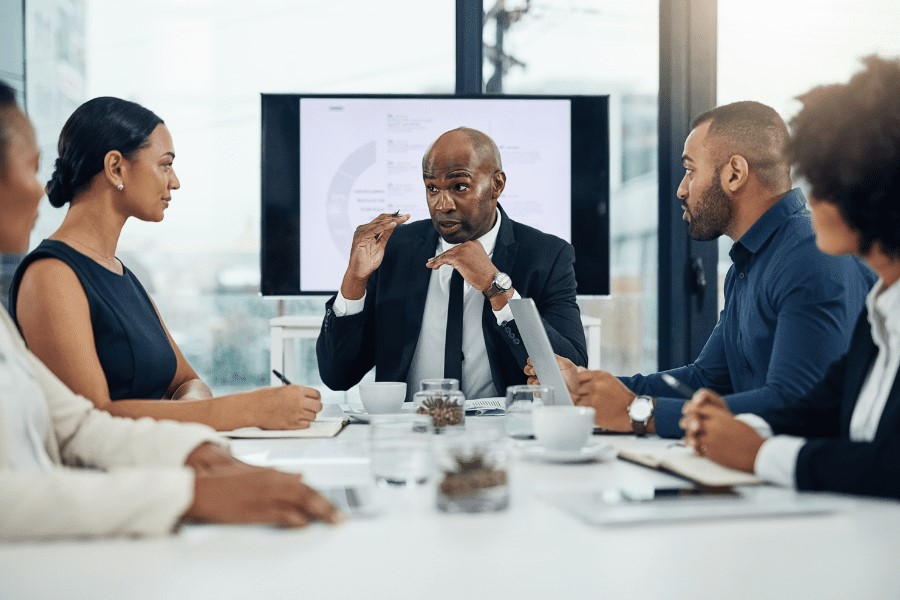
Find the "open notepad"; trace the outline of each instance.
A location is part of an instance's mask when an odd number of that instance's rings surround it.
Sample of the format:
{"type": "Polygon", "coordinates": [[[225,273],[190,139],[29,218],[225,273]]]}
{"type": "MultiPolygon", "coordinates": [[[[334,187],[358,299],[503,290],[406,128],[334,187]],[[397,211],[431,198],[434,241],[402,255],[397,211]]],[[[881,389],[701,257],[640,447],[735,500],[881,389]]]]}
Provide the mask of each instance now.
{"type": "Polygon", "coordinates": [[[505,414],[505,398],[501,397],[493,397],[489,398],[473,399],[464,401],[464,409],[467,415],[501,415],[505,414]]]}
{"type": "Polygon", "coordinates": [[[254,427],[245,427],[221,433],[226,437],[238,439],[264,439],[287,438],[330,438],[338,434],[347,422],[347,417],[320,417],[310,424],[310,428],[291,430],[267,430],[254,427]]]}
{"type": "Polygon", "coordinates": [[[722,466],[715,463],[709,459],[696,454],[689,448],[678,445],[673,445],[666,447],[618,448],[618,454],[619,458],[648,467],[669,472],[685,478],[703,486],[716,487],[759,484],[763,481],[751,474],[722,466]]]}

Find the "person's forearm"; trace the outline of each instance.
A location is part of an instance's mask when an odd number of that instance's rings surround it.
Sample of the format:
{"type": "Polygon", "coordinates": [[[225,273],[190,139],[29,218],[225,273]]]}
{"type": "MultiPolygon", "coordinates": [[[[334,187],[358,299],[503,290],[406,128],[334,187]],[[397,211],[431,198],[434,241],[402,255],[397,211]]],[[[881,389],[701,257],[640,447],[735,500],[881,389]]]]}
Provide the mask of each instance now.
{"type": "Polygon", "coordinates": [[[340,289],[341,294],[346,298],[350,300],[356,300],[362,298],[366,291],[366,287],[368,278],[361,279],[353,276],[345,272],[340,289]]]}
{"type": "Polygon", "coordinates": [[[171,532],[193,499],[194,477],[189,469],[182,467],[142,468],[120,468],[108,473],[95,470],[58,468],[48,472],[0,471],[0,504],[4,509],[0,513],[0,540],[43,539],[80,536],[141,535],[158,535],[171,532]]]}
{"type": "Polygon", "coordinates": [[[192,422],[205,424],[219,431],[227,431],[241,427],[253,425],[246,403],[241,401],[241,393],[221,397],[195,400],[183,400],[175,402],[148,400],[121,400],[108,403],[103,409],[115,416],[134,418],[147,417],[185,422],[192,422]]]}
{"type": "Polygon", "coordinates": [[[224,449],[209,442],[204,442],[195,448],[187,457],[184,464],[192,469],[196,472],[205,472],[215,468],[227,466],[241,466],[244,464],[239,462],[228,452],[224,449]]]}

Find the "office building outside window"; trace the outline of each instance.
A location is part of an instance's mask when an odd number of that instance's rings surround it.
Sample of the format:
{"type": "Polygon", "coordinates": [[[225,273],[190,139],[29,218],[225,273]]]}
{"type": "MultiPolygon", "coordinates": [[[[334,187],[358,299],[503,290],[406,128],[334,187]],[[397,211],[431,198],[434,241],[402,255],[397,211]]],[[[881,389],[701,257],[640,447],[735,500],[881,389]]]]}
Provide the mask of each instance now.
{"type": "MultiPolygon", "coordinates": [[[[757,0],[750,11],[745,3],[720,1],[718,12],[718,105],[743,100],[756,100],[771,106],[788,121],[801,107],[796,97],[817,85],[844,82],[862,67],[859,58],[873,54],[889,57],[900,57],[900,8],[895,0],[868,0],[861,2],[846,0],[829,0],[816,3],[813,11],[807,3],[778,0],[757,0]]],[[[719,305],[723,302],[724,276],[731,264],[728,253],[734,241],[724,236],[719,241],[719,305]]],[[[805,186],[803,182],[794,181],[795,185],[805,186]]]]}
{"type": "MultiPolygon", "coordinates": [[[[400,0],[337,2],[314,0],[268,0],[259,4],[225,0],[161,0],[150,5],[110,0],[32,0],[28,1],[28,109],[41,137],[43,176],[49,179],[61,126],[76,107],[93,96],[112,95],[139,102],[162,117],[171,131],[177,156],[174,167],[182,182],[162,223],[128,222],[123,231],[117,255],[145,284],[190,363],[217,394],[269,384],[269,319],[279,314],[323,315],[325,297],[278,300],[259,297],[260,163],[260,94],[264,92],[352,93],[453,93],[455,72],[454,4],[400,0]]],[[[321,388],[327,400],[343,400],[343,394],[332,394],[320,385],[313,346],[306,340],[297,354],[301,359],[290,379],[321,388]]],[[[32,245],[53,232],[66,212],[44,202],[32,245]]]]}
{"type": "Polygon", "coordinates": [[[657,99],[659,75],[659,3],[655,0],[616,1],[610,0],[486,0],[484,75],[485,93],[534,94],[577,94],[610,95],[610,215],[611,295],[607,298],[581,298],[582,313],[602,318],[602,367],[617,374],[657,370],[657,99]]]}

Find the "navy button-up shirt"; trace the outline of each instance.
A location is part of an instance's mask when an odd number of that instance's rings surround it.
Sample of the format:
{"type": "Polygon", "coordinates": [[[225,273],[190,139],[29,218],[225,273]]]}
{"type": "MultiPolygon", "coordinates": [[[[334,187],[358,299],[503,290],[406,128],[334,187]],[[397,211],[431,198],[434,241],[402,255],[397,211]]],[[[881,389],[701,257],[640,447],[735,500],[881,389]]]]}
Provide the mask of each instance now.
{"type": "MultiPolygon", "coordinates": [[[[866,295],[875,280],[874,274],[858,258],[847,256],[829,256],[818,250],[803,196],[798,189],[793,189],[768,210],[732,247],[730,254],[733,264],[726,275],[724,309],[709,339],[694,363],[667,372],[692,388],[706,387],[724,395],[731,411],[737,414],[775,408],[804,395],[822,378],[827,367],[846,352],[855,323],[864,305],[866,295]]],[[[649,376],[638,375],[621,379],[633,392],[657,397],[655,428],[660,437],[678,437],[684,433],[678,425],[685,399],[677,398],[657,373],[649,376]]]]}

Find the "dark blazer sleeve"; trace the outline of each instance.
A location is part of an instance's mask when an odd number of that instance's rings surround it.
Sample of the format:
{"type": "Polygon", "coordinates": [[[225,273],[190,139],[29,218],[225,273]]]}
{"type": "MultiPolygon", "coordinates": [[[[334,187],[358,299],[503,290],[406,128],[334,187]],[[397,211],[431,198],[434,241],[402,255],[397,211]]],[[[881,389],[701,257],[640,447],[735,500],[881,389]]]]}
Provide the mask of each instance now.
{"type": "MultiPolygon", "coordinates": [[[[569,244],[565,244],[560,247],[548,270],[544,285],[539,289],[518,290],[521,296],[532,298],[535,302],[554,352],[567,358],[578,366],[587,366],[587,349],[579,308],[576,301],[576,291],[577,287],[574,268],[575,257],[573,247],[569,244]]],[[[523,369],[529,354],[521,342],[521,337],[514,320],[502,325],[496,325],[501,331],[501,336],[518,362],[523,369]]]]}
{"type": "Polygon", "coordinates": [[[797,459],[796,478],[798,490],[825,491],[896,498],[900,500],[900,431],[895,426],[890,436],[883,436],[870,442],[855,442],[848,439],[811,439],[802,447],[797,459]]]}
{"type": "Polygon", "coordinates": [[[849,424],[861,389],[877,351],[871,339],[865,311],[857,324],[851,345],[846,355],[831,365],[822,381],[807,395],[778,409],[758,413],[776,433],[808,438],[798,454],[795,474],[797,489],[900,498],[900,386],[896,375],[874,439],[868,443],[849,440],[849,424]]]}
{"type": "Polygon", "coordinates": [[[370,276],[367,286],[364,310],[360,314],[338,317],[334,314],[333,307],[336,296],[332,296],[327,302],[325,315],[316,346],[316,351],[320,377],[325,385],[334,390],[347,390],[356,385],[375,364],[374,310],[378,271],[370,276]]]}

